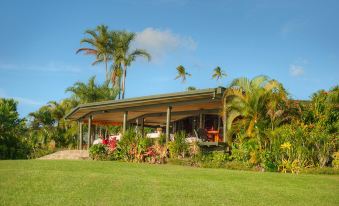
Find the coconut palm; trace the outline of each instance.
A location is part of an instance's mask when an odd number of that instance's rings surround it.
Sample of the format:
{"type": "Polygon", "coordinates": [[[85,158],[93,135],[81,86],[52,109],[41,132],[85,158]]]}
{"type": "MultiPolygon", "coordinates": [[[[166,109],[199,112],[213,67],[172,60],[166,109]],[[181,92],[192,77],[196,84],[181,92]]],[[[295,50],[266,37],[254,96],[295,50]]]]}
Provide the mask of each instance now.
{"type": "Polygon", "coordinates": [[[117,91],[119,91],[118,98],[119,100],[121,96],[121,84],[122,72],[121,65],[119,64],[114,63],[111,68],[111,78],[112,88],[117,91]]]}
{"type": "Polygon", "coordinates": [[[65,115],[65,110],[63,106],[57,102],[55,101],[50,101],[49,100],[48,105],[50,108],[51,113],[53,118],[56,122],[57,124],[57,128],[59,128],[60,124],[60,122],[63,118],[65,115]]]}
{"type": "Polygon", "coordinates": [[[66,114],[79,104],[77,100],[70,98],[66,98],[59,102],[53,101],[48,102],[47,106],[49,107],[53,118],[56,122],[57,124],[57,128],[62,128],[66,129],[70,122],[66,122],[64,118],[65,114],[66,114]]]}
{"type": "Polygon", "coordinates": [[[218,66],[213,70],[212,79],[214,79],[218,80],[222,79],[222,78],[227,76],[227,74],[218,66]]]}
{"type": "Polygon", "coordinates": [[[183,84],[186,80],[187,76],[191,76],[191,74],[185,71],[187,70],[181,65],[180,65],[176,68],[177,72],[177,75],[175,79],[177,79],[181,78],[183,84]]]}
{"type": "MultiPolygon", "coordinates": [[[[226,124],[228,130],[231,129],[233,123],[236,120],[242,124],[242,127],[246,129],[246,136],[250,137],[250,138],[255,136],[255,131],[258,127],[259,123],[262,123],[267,117],[268,112],[271,116],[274,122],[281,112],[279,110],[278,105],[282,101],[286,100],[287,94],[281,84],[277,80],[272,80],[265,76],[259,76],[252,79],[242,78],[235,79],[231,84],[229,89],[226,90],[223,98],[224,104],[224,110],[227,110],[227,120],[226,124]]],[[[232,139],[228,139],[229,144],[232,139]]]]}
{"type": "Polygon", "coordinates": [[[40,108],[37,111],[29,113],[29,115],[28,115],[30,119],[31,127],[35,129],[47,127],[53,127],[54,123],[55,125],[55,120],[53,117],[50,107],[45,105],[40,108]]]}
{"type": "Polygon", "coordinates": [[[86,30],[85,33],[91,37],[85,38],[83,38],[80,42],[81,44],[86,43],[90,45],[92,47],[86,47],[78,49],[76,53],[82,52],[86,55],[94,55],[96,59],[95,60],[91,65],[95,65],[99,63],[103,63],[105,64],[106,76],[106,81],[109,80],[108,61],[110,60],[110,56],[112,53],[112,42],[109,35],[108,27],[104,25],[98,25],[95,30],[86,30]]]}
{"type": "Polygon", "coordinates": [[[131,66],[131,64],[135,61],[137,57],[143,57],[147,59],[149,61],[151,60],[151,56],[146,50],[140,49],[135,49],[131,51],[131,45],[133,41],[135,38],[135,33],[133,33],[125,31],[119,31],[117,32],[111,32],[111,35],[112,41],[114,45],[114,51],[112,59],[114,60],[114,65],[115,63],[114,69],[116,69],[116,72],[112,71],[112,76],[115,75],[116,77],[120,77],[116,74],[119,74],[119,70],[121,70],[121,98],[124,99],[125,93],[125,89],[127,72],[127,68],[131,66]]]}
{"type": "Polygon", "coordinates": [[[117,96],[117,92],[110,89],[109,88],[109,83],[107,80],[104,84],[100,85],[99,85],[95,83],[95,76],[94,76],[89,79],[89,80],[87,84],[82,82],[77,82],[72,86],[66,89],[66,92],[70,92],[73,93],[73,98],[80,102],[81,103],[87,103],[101,101],[109,100],[113,100],[117,96]]]}

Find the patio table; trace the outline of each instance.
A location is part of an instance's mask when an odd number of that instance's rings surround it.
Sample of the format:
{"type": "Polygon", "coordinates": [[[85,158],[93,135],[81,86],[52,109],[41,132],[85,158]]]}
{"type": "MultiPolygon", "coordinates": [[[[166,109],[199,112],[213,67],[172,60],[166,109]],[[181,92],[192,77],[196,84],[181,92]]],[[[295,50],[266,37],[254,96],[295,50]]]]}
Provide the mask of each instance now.
{"type": "Polygon", "coordinates": [[[217,130],[211,130],[206,132],[214,137],[214,141],[217,142],[219,142],[220,137],[219,136],[219,131],[217,130]]]}

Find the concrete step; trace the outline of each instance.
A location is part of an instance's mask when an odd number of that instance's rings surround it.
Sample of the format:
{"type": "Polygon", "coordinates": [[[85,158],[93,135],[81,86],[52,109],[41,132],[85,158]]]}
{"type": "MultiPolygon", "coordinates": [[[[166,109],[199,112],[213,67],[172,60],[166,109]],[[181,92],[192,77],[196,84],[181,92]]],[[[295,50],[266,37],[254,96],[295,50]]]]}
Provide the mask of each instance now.
{"type": "Polygon", "coordinates": [[[86,150],[62,150],[39,158],[37,159],[48,160],[69,160],[82,160],[89,159],[89,152],[86,150]]]}

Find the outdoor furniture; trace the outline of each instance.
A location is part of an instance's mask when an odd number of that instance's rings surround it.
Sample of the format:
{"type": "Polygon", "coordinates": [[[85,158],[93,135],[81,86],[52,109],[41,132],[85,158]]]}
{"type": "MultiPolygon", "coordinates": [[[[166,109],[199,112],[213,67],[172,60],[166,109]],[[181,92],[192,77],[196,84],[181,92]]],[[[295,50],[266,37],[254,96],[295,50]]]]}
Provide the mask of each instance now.
{"type": "Polygon", "coordinates": [[[109,140],[113,140],[114,138],[119,141],[120,140],[122,135],[120,133],[116,135],[111,135],[109,136],[109,140]]]}
{"type": "Polygon", "coordinates": [[[208,137],[207,133],[204,129],[200,128],[196,130],[194,130],[194,131],[196,135],[196,137],[200,139],[202,142],[207,141],[208,141],[208,137]]]}
{"type": "MultiPolygon", "coordinates": [[[[160,136],[164,133],[160,132],[156,132],[152,133],[147,133],[146,136],[148,138],[160,138],[160,136]]],[[[174,139],[174,134],[170,134],[170,140],[173,141],[174,139]]]]}
{"type": "Polygon", "coordinates": [[[215,142],[219,142],[220,137],[219,136],[219,131],[217,130],[209,130],[211,131],[207,131],[207,132],[211,137],[214,141],[215,142]]]}
{"type": "Polygon", "coordinates": [[[158,138],[162,135],[161,134],[160,132],[156,132],[152,133],[147,133],[146,136],[148,138],[158,138]]]}
{"type": "Polygon", "coordinates": [[[202,142],[202,140],[197,137],[189,137],[184,139],[186,140],[185,141],[188,143],[198,142],[202,142]]]}
{"type": "Polygon", "coordinates": [[[102,139],[98,138],[99,139],[95,139],[93,142],[93,145],[100,144],[104,143],[103,142],[102,139]]]}

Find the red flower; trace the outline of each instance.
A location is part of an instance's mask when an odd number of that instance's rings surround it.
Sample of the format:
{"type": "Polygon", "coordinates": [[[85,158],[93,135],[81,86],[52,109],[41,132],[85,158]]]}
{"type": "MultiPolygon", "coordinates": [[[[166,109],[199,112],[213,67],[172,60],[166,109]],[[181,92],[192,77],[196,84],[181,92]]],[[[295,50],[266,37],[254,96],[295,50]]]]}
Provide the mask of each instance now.
{"type": "Polygon", "coordinates": [[[110,142],[106,139],[103,139],[102,143],[105,145],[106,145],[110,142]]]}
{"type": "Polygon", "coordinates": [[[115,150],[117,146],[117,142],[116,138],[114,138],[108,141],[108,146],[110,150],[115,150]]]}

